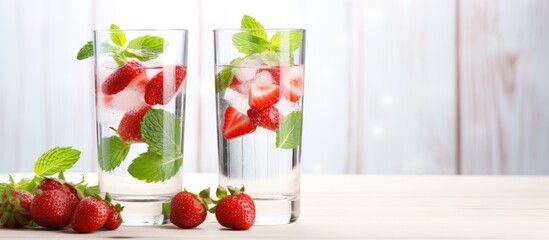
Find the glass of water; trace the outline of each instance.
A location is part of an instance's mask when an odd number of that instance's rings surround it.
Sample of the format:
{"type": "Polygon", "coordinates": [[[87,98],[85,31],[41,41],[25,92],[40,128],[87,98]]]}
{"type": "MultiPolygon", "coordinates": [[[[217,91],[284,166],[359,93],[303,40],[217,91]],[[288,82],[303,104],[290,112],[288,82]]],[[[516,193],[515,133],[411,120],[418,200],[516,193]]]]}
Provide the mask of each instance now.
{"type": "Polygon", "coordinates": [[[245,186],[248,194],[254,199],[257,213],[255,225],[266,225],[287,224],[297,220],[300,212],[300,170],[302,123],[303,119],[305,40],[305,29],[220,29],[214,30],[215,64],[215,76],[219,166],[219,185],[245,186]]]}

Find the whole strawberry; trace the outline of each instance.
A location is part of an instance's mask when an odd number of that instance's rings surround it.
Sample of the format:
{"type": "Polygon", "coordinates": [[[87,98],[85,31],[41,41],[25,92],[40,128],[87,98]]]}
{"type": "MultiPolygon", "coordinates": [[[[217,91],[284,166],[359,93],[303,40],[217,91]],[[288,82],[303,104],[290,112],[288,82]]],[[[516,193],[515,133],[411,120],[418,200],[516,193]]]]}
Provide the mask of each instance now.
{"type": "Polygon", "coordinates": [[[51,178],[46,178],[37,186],[37,190],[45,191],[54,190],[58,190],[65,191],[68,195],[69,196],[72,208],[74,209],[78,203],[79,203],[80,199],[78,196],[77,190],[71,185],[65,182],[66,183],[61,183],[61,182],[55,179],[51,178]]]}
{"type": "Polygon", "coordinates": [[[209,188],[199,192],[199,196],[194,194],[185,190],[185,191],[179,193],[172,198],[170,208],[170,221],[175,225],[181,228],[187,229],[196,227],[205,221],[207,214],[208,203],[212,202],[211,201],[209,188]]]}
{"type": "Polygon", "coordinates": [[[124,207],[123,208],[120,204],[116,204],[116,205],[110,207],[108,216],[107,221],[104,226],[107,230],[115,230],[119,228],[123,221],[121,213],[124,207]]]}
{"type": "Polygon", "coordinates": [[[28,224],[30,220],[30,215],[29,211],[33,197],[29,192],[22,190],[16,190],[15,192],[11,186],[6,189],[6,192],[0,195],[0,226],[8,228],[20,228],[28,224]]]}
{"type": "Polygon", "coordinates": [[[95,196],[89,196],[80,201],[75,210],[72,219],[70,223],[73,230],[80,233],[90,233],[95,231],[99,229],[104,226],[107,221],[109,214],[110,208],[108,204],[104,200],[99,197],[95,196]]]}
{"type": "Polygon", "coordinates": [[[223,187],[219,186],[216,193],[219,199],[216,208],[214,209],[217,221],[223,226],[237,230],[248,230],[254,223],[256,214],[255,205],[253,199],[248,195],[244,193],[244,187],[240,188],[240,189],[228,186],[228,188],[230,195],[227,195],[227,190],[223,187]]]}
{"type": "Polygon", "coordinates": [[[53,190],[45,191],[37,190],[37,194],[34,198],[31,204],[30,211],[31,219],[40,226],[57,229],[67,227],[71,220],[73,210],[70,198],[68,193],[62,190],[53,190]]]}

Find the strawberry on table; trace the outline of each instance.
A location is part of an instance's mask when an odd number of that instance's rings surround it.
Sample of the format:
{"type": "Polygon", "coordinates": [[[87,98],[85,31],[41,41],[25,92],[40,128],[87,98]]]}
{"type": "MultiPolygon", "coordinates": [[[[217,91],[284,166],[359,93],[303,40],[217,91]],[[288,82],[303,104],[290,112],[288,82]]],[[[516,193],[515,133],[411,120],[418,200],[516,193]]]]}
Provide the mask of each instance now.
{"type": "Polygon", "coordinates": [[[22,190],[15,190],[10,186],[5,192],[0,195],[0,226],[7,228],[20,228],[28,224],[30,220],[30,215],[29,211],[33,199],[33,195],[26,191],[22,190]]]}
{"type": "Polygon", "coordinates": [[[80,200],[78,196],[77,190],[71,185],[67,183],[62,183],[54,179],[50,178],[46,178],[37,186],[37,190],[46,191],[55,190],[59,190],[64,191],[68,194],[71,204],[72,208],[74,209],[79,202],[80,200]]]}
{"type": "Polygon", "coordinates": [[[249,99],[249,104],[252,109],[261,109],[272,105],[278,102],[280,98],[280,87],[275,84],[252,84],[250,88],[249,99]]]}
{"type": "Polygon", "coordinates": [[[139,142],[143,141],[141,133],[141,122],[146,112],[153,107],[147,105],[141,107],[137,109],[126,113],[120,122],[118,127],[118,131],[119,135],[124,141],[131,142],[139,142]]]}
{"type": "Polygon", "coordinates": [[[104,226],[107,230],[115,230],[119,228],[123,221],[122,217],[121,212],[123,209],[120,204],[115,205],[117,206],[111,206],[109,211],[109,215],[108,216],[107,221],[104,226]]]}
{"type": "Polygon", "coordinates": [[[275,131],[278,127],[283,118],[282,113],[274,106],[270,106],[263,109],[248,109],[247,114],[254,124],[269,130],[275,131]]]}
{"type": "Polygon", "coordinates": [[[142,79],[144,74],[146,78],[145,68],[139,62],[135,61],[128,61],[121,67],[117,69],[110,75],[107,78],[102,84],[101,89],[104,94],[109,95],[113,95],[123,90],[135,79],[142,79]]]}
{"type": "Polygon", "coordinates": [[[205,221],[207,215],[208,205],[208,201],[211,200],[210,195],[209,189],[205,189],[199,193],[199,195],[194,194],[185,190],[179,193],[173,197],[171,202],[170,209],[170,221],[175,225],[181,228],[188,229],[196,227],[205,221]]]}
{"type": "Polygon", "coordinates": [[[233,107],[229,106],[226,110],[224,116],[223,136],[228,139],[230,139],[238,137],[255,131],[257,127],[253,123],[248,116],[239,112],[233,107]]]}
{"type": "Polygon", "coordinates": [[[70,224],[73,230],[80,233],[90,233],[95,231],[104,226],[108,219],[110,208],[108,204],[104,200],[99,197],[95,196],[90,196],[83,199],[77,206],[75,210],[70,224]]]}
{"type": "Polygon", "coordinates": [[[68,193],[62,190],[54,190],[44,191],[38,190],[31,204],[30,211],[31,219],[40,226],[57,229],[67,227],[70,223],[73,211],[73,210],[70,198],[68,193]]]}
{"type": "Polygon", "coordinates": [[[162,72],[160,72],[150,79],[145,89],[145,102],[150,105],[162,104],[163,105],[168,103],[173,97],[177,92],[184,81],[186,77],[186,68],[177,64],[176,66],[166,66],[162,72]]]}
{"type": "Polygon", "coordinates": [[[214,210],[215,214],[217,220],[222,226],[237,230],[247,230],[254,224],[256,213],[254,201],[250,196],[244,193],[244,187],[239,189],[237,188],[228,186],[229,194],[227,194],[227,190],[223,187],[219,186],[216,192],[217,196],[219,199],[217,205],[214,210]]]}

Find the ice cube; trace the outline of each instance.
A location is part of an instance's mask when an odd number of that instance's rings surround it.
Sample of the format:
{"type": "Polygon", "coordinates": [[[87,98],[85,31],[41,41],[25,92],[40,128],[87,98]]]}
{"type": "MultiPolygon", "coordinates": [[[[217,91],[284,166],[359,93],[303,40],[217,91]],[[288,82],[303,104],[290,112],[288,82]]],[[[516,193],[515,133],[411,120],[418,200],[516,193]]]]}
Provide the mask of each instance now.
{"type": "Polygon", "coordinates": [[[97,114],[97,118],[100,124],[117,128],[119,123],[123,117],[124,116],[124,112],[115,110],[107,107],[105,106],[100,107],[98,106],[100,108],[97,114]]]}
{"type": "Polygon", "coordinates": [[[248,98],[244,95],[228,87],[225,91],[223,98],[228,102],[228,104],[232,106],[240,112],[244,114],[246,114],[247,110],[249,109],[249,105],[248,98]]]}
{"type": "Polygon", "coordinates": [[[148,83],[149,79],[146,73],[144,73],[134,78],[130,84],[126,87],[126,90],[131,90],[143,93],[145,92],[145,88],[148,83]]]}
{"type": "Polygon", "coordinates": [[[265,70],[266,71],[261,71],[255,75],[253,82],[253,83],[260,84],[269,84],[276,83],[275,80],[270,72],[265,70]]]}
{"type": "Polygon", "coordinates": [[[277,102],[274,106],[281,112],[283,116],[287,116],[290,113],[298,110],[296,103],[290,101],[284,98],[281,98],[278,103],[277,102]]]}
{"type": "Polygon", "coordinates": [[[107,97],[111,97],[110,101],[106,102],[105,105],[110,108],[121,111],[127,112],[138,108],[141,106],[145,105],[144,96],[144,91],[138,91],[130,89],[126,89],[116,94],[107,97]]]}
{"type": "Polygon", "coordinates": [[[236,77],[241,83],[245,83],[253,79],[256,74],[258,70],[258,67],[262,65],[263,63],[258,55],[253,55],[248,58],[238,65],[238,67],[234,68],[234,73],[236,77]]]}

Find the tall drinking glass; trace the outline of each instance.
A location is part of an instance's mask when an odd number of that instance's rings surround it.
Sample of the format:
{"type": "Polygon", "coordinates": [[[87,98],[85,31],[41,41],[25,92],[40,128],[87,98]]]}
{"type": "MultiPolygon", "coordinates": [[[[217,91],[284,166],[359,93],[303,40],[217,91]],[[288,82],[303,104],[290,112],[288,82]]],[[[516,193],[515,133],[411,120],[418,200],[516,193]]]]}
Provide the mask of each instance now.
{"type": "Polygon", "coordinates": [[[300,212],[300,169],[303,104],[305,45],[305,29],[223,29],[214,31],[215,59],[215,75],[219,168],[219,185],[245,186],[246,192],[254,199],[256,207],[256,225],[271,225],[291,223],[298,219],[300,212]]]}
{"type": "Polygon", "coordinates": [[[99,170],[99,185],[101,194],[110,193],[114,202],[122,204],[125,208],[123,212],[125,225],[152,225],[168,223],[169,219],[165,210],[172,196],[182,189],[183,137],[185,108],[187,37],[187,30],[98,30],[94,32],[96,103],[97,143],[99,170]]]}

